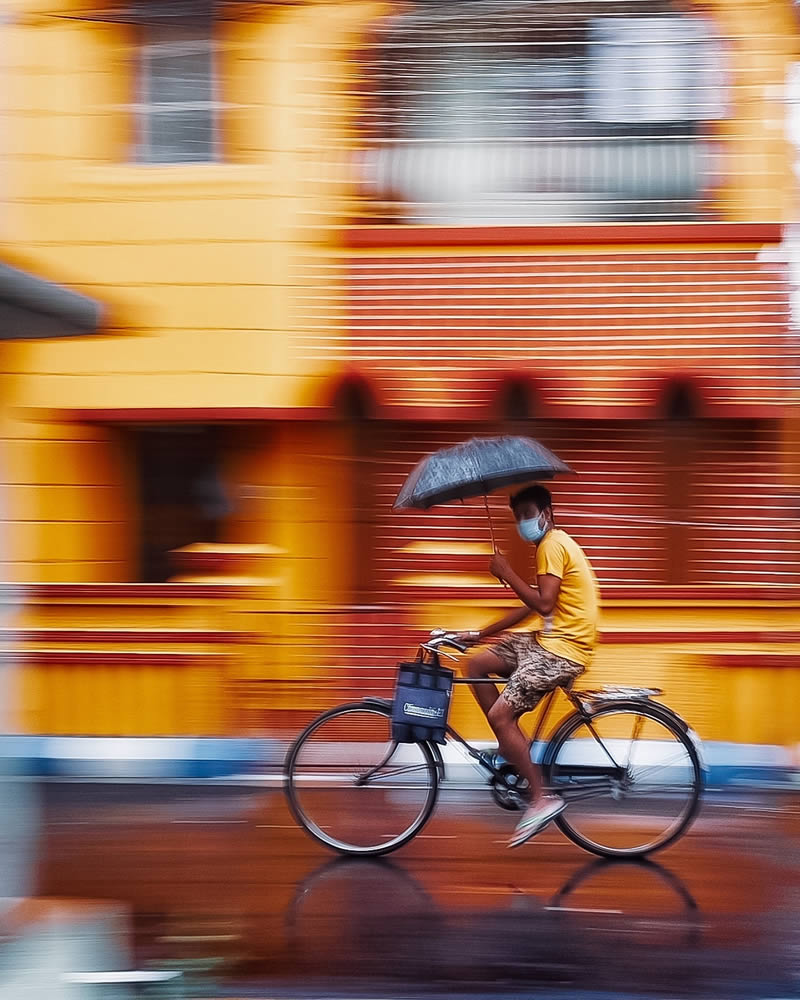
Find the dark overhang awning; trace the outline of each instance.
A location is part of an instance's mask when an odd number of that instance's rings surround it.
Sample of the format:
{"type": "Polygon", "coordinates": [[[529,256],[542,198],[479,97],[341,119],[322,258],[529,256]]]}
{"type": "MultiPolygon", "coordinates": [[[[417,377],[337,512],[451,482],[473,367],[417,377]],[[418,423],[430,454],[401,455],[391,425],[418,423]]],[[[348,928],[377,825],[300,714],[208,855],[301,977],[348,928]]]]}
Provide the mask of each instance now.
{"type": "Polygon", "coordinates": [[[266,7],[299,3],[303,0],[97,0],[93,3],[70,5],[69,9],[48,11],[43,16],[65,19],[93,21],[135,25],[198,22],[206,23],[210,20],[242,20],[261,15],[266,7]]]}
{"type": "Polygon", "coordinates": [[[100,324],[102,317],[102,306],[91,298],[7,265],[0,263],[0,340],[31,339],[77,336],[95,332],[100,324]]]}

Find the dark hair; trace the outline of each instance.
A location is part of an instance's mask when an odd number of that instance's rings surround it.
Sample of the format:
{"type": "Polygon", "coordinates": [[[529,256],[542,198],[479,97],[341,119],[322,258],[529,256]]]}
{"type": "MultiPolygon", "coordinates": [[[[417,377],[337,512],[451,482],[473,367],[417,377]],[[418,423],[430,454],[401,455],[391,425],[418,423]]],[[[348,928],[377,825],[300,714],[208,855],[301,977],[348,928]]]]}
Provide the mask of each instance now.
{"type": "Polygon", "coordinates": [[[535,503],[540,512],[549,507],[552,509],[552,497],[550,491],[545,487],[539,484],[535,484],[524,488],[511,496],[509,505],[513,511],[522,503],[531,502],[535,503]]]}

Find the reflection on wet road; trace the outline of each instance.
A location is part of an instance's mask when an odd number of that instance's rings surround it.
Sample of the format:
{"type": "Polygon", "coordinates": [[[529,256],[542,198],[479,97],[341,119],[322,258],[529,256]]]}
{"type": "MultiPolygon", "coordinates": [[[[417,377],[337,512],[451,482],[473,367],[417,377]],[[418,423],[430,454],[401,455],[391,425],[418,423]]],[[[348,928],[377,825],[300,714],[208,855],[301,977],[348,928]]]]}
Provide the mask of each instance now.
{"type": "Polygon", "coordinates": [[[55,785],[46,789],[38,893],[121,900],[132,907],[138,967],[183,968],[192,996],[276,996],[283,992],[385,996],[415,993],[551,993],[568,997],[583,989],[621,996],[800,997],[800,950],[795,933],[800,912],[800,799],[786,793],[711,797],[687,838],[647,863],[604,863],[577,849],[553,827],[516,852],[504,847],[515,816],[493,807],[486,792],[448,790],[433,820],[414,842],[387,860],[337,859],[295,828],[279,791],[240,787],[55,785]]]}

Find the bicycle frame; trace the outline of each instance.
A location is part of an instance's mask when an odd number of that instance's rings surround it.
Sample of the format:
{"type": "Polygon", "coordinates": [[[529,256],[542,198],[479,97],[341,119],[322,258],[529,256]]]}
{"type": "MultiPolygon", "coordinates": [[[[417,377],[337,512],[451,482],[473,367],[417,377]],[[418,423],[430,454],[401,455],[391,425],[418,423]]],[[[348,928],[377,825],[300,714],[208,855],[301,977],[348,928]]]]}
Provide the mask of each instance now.
{"type": "MultiPolygon", "coordinates": [[[[537,707],[539,713],[529,745],[538,750],[532,762],[542,765],[547,743],[543,744],[543,751],[538,751],[539,737],[545,733],[545,726],[558,690],[563,691],[575,711],[586,720],[587,728],[608,758],[612,771],[617,775],[626,769],[620,766],[591,725],[591,716],[585,709],[580,700],[572,695],[569,688],[559,686],[548,692],[537,707]]],[[[449,722],[446,729],[447,736],[459,744],[478,765],[491,775],[502,780],[501,770],[468,742],[449,722]]],[[[609,778],[606,767],[599,770],[605,776],[590,786],[584,783],[580,797],[590,796],[608,789],[609,778]]],[[[503,678],[475,678],[453,677],[453,685],[502,684],[508,682],[503,678]]],[[[431,741],[429,745],[436,761],[439,777],[443,780],[446,774],[443,756],[438,744],[431,741]]],[[[432,665],[441,667],[439,652],[423,644],[420,648],[420,659],[427,654],[432,665]]],[[[553,729],[554,734],[570,713],[561,718],[553,729]]]]}
{"type": "MultiPolygon", "coordinates": [[[[573,706],[582,715],[586,714],[580,702],[571,696],[569,689],[556,687],[542,699],[541,706],[534,731],[530,741],[531,747],[536,747],[550,713],[557,690],[562,690],[573,706]]],[[[449,723],[446,729],[447,736],[464,748],[469,755],[492,776],[500,776],[500,769],[496,767],[478,750],[474,747],[449,723]]],[[[502,684],[508,682],[503,678],[477,678],[453,677],[453,685],[502,684]]],[[[439,650],[425,644],[420,644],[419,659],[429,658],[427,662],[436,667],[441,667],[439,650]]],[[[442,753],[438,743],[429,743],[435,758],[440,778],[445,778],[445,768],[442,753]]],[[[617,763],[609,756],[616,768],[617,763]]],[[[536,758],[534,763],[541,763],[536,758]]],[[[599,742],[597,735],[593,734],[599,742]]],[[[445,654],[449,658],[456,659],[445,654]]]]}
{"type": "MultiPolygon", "coordinates": [[[[570,801],[586,799],[607,793],[615,781],[619,781],[626,771],[626,766],[617,761],[592,724],[592,716],[568,689],[557,687],[549,692],[540,703],[541,707],[529,745],[538,751],[532,759],[535,764],[546,766],[547,749],[562,725],[576,713],[584,720],[587,729],[608,759],[608,765],[596,764],[592,769],[595,780],[582,782],[579,788],[571,789],[560,787],[556,790],[570,801]],[[549,739],[542,741],[540,751],[538,746],[540,736],[544,735],[546,722],[549,716],[556,694],[561,689],[574,708],[574,713],[568,713],[561,717],[553,728],[549,739]]],[[[475,748],[452,726],[448,724],[446,734],[461,746],[478,765],[491,776],[506,784],[502,768],[508,766],[508,762],[498,767],[480,751],[475,748]]],[[[435,759],[440,781],[446,777],[444,761],[440,746],[432,741],[429,745],[435,759]]],[[[453,684],[502,683],[503,680],[454,678],[453,684]]],[[[664,706],[659,706],[664,714],[682,723],[678,716],[664,706]]]]}
{"type": "MultiPolygon", "coordinates": [[[[570,696],[569,692],[563,689],[555,688],[546,695],[541,701],[535,728],[530,741],[530,746],[535,747],[544,731],[545,724],[549,716],[557,691],[562,690],[573,705],[580,711],[579,705],[570,696]]],[[[494,775],[499,775],[499,771],[482,753],[471,745],[453,726],[448,723],[446,731],[448,736],[464,748],[470,756],[478,762],[485,770],[494,775]]],[[[462,684],[468,685],[505,683],[502,678],[495,680],[490,678],[482,679],[454,678],[453,685],[462,684]]],[[[441,752],[437,744],[433,744],[438,752],[437,756],[441,759],[441,752]]],[[[441,775],[445,776],[442,769],[441,775]]]]}

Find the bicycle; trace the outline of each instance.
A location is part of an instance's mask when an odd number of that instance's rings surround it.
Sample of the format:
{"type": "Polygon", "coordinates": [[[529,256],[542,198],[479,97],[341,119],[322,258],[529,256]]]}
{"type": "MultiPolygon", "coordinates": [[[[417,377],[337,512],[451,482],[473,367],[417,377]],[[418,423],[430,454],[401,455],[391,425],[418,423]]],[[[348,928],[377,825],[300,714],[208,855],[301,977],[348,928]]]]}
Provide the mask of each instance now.
{"type": "MultiPolygon", "coordinates": [[[[544,696],[531,742],[532,757],[542,768],[547,790],[563,795],[569,806],[554,821],[566,836],[584,850],[607,858],[640,858],[666,848],[686,832],[699,810],[704,781],[701,741],[688,724],[669,707],[652,699],[664,693],[656,688],[607,686],[595,691],[572,690],[571,685],[560,688],[573,707],[545,741],[539,741],[559,687],[544,696]]],[[[398,743],[392,739],[392,699],[369,696],[328,710],[309,723],[289,748],[284,765],[284,786],[290,808],[299,825],[322,845],[346,855],[379,856],[398,849],[417,836],[433,814],[446,769],[443,752],[437,742],[398,743]]],[[[516,769],[497,756],[472,747],[448,722],[446,736],[486,773],[495,802],[508,811],[524,808],[524,792],[516,769]]],[[[440,654],[456,659],[441,646],[463,653],[467,648],[456,640],[456,633],[434,628],[430,640],[420,645],[419,658],[438,667],[440,654]]],[[[503,683],[502,679],[453,678],[453,684],[503,683]]]]}

